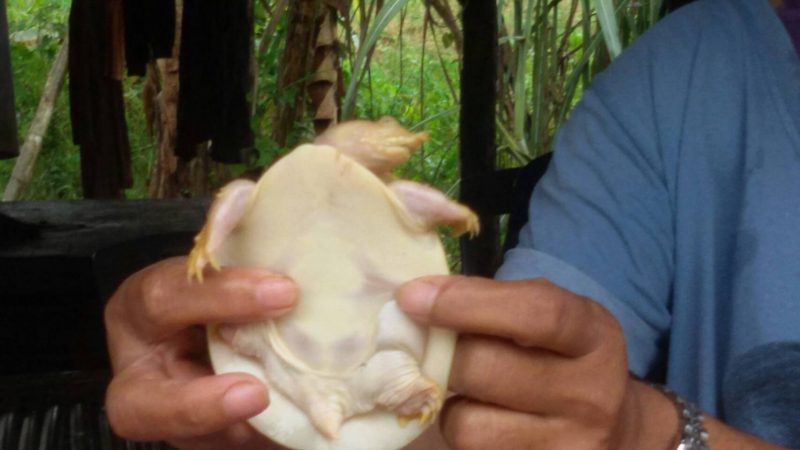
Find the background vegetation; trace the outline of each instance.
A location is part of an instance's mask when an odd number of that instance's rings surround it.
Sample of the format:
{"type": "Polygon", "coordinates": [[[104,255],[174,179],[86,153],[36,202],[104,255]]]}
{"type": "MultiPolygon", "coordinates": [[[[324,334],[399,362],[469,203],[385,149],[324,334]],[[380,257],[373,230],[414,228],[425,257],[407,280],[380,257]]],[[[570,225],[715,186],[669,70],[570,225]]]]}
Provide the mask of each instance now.
{"type": "MultiPolygon", "coordinates": [[[[394,116],[408,126],[423,128],[431,132],[432,140],[402,169],[403,175],[425,181],[452,193],[458,186],[457,161],[459,73],[459,36],[436,7],[445,3],[457,18],[460,11],[457,1],[381,0],[351,0],[348,17],[339,17],[338,37],[345,87],[350,88],[344,101],[356,106],[351,115],[365,117],[394,116]],[[353,73],[361,83],[355,87],[353,73]]],[[[658,19],[658,0],[593,1],[587,0],[498,0],[501,51],[497,139],[501,166],[514,166],[549,150],[554,133],[595,73],[603,68],[615,53],[658,19]]],[[[70,0],[7,0],[20,139],[24,139],[52,61],[65,34],[70,0]]],[[[253,120],[257,141],[251,163],[231,168],[232,176],[268,163],[287,149],[272,140],[272,118],[276,107],[291,100],[297,89],[278,89],[277,81],[288,24],[287,13],[279,7],[281,0],[255,0],[255,46],[265,50],[258,57],[258,83],[253,120]],[[263,32],[274,21],[275,31],[270,37],[263,32]]],[[[78,148],[72,144],[67,89],[63,88],[35,170],[34,181],[25,193],[25,199],[75,199],[81,197],[78,148]]],[[[125,100],[134,161],[135,186],[125,194],[131,199],[147,196],[146,184],[154,158],[154,143],[147,134],[141,98],[142,79],[129,77],[125,82],[125,100]]],[[[307,108],[293,124],[286,148],[309,138],[313,131],[307,108]]],[[[0,161],[0,186],[6,185],[14,160],[0,161]]]]}

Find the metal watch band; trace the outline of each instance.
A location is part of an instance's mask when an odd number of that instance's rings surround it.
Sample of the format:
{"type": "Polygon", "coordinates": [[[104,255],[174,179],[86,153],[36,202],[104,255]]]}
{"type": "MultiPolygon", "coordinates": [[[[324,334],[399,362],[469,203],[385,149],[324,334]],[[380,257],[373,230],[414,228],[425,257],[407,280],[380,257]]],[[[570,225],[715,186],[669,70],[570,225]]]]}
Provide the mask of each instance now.
{"type": "Polygon", "coordinates": [[[708,433],[705,427],[703,415],[699,408],[691,402],[683,398],[666,386],[658,384],[651,385],[662,392],[673,401],[679,414],[680,426],[680,442],[676,450],[709,450],[708,445],[708,433]]]}

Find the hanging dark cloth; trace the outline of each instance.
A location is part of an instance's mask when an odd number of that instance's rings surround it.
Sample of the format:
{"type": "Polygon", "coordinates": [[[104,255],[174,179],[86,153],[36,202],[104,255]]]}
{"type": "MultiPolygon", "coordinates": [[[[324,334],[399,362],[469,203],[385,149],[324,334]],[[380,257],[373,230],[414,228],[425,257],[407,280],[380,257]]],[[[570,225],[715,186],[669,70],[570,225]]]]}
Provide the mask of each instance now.
{"type": "Polygon", "coordinates": [[[70,45],[69,49],[70,107],[74,143],[80,146],[81,160],[81,174],[84,198],[123,198],[125,189],[132,185],[130,149],[125,118],[121,79],[123,38],[121,0],[73,0],[69,20],[70,45]]]}
{"type": "Polygon", "coordinates": [[[125,55],[128,73],[134,75],[144,76],[146,72],[146,64],[151,60],[158,58],[171,58],[175,35],[175,0],[123,0],[124,8],[125,38],[125,55]]]}
{"type": "Polygon", "coordinates": [[[0,159],[9,158],[14,157],[18,155],[18,145],[16,115],[9,43],[9,35],[6,12],[6,4],[5,0],[0,0],[0,159]]]}
{"type": "Polygon", "coordinates": [[[178,117],[176,154],[185,159],[191,159],[196,153],[196,145],[211,140],[211,157],[218,162],[233,163],[243,162],[244,151],[253,146],[253,137],[249,122],[249,110],[247,101],[252,24],[249,18],[247,0],[184,0],[180,52],[178,117]]]}

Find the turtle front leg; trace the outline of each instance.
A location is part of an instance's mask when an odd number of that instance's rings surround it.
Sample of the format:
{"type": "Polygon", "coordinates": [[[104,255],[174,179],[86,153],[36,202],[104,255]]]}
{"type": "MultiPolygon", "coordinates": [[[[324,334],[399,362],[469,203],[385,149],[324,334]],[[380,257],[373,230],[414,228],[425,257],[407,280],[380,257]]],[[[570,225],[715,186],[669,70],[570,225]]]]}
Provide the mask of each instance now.
{"type": "Polygon", "coordinates": [[[459,236],[467,232],[471,238],[480,232],[478,216],[466,206],[452,200],[435,188],[411,181],[399,180],[390,183],[389,187],[412,214],[428,227],[432,227],[438,224],[448,225],[452,227],[453,235],[459,236]]]}
{"type": "Polygon", "coordinates": [[[250,198],[255,186],[254,182],[247,180],[235,180],[221,189],[210,208],[205,224],[194,240],[195,244],[189,255],[187,265],[187,272],[190,279],[195,278],[202,282],[204,269],[208,264],[219,271],[219,264],[216,258],[216,253],[232,230],[236,227],[247,211],[250,198]]]}

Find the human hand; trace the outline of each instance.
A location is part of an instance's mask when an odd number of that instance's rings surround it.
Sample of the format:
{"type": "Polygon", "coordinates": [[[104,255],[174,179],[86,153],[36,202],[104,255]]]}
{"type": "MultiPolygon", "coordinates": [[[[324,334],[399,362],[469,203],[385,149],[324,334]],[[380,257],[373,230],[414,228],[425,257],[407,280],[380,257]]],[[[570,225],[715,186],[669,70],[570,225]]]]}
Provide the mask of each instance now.
{"type": "Polygon", "coordinates": [[[146,268],[127,279],[110,299],[105,310],[107,337],[114,376],[107,390],[106,407],[111,426],[118,435],[133,440],[164,440],[178,447],[196,449],[275,448],[244,421],[266,408],[270,401],[264,384],[251,375],[233,373],[215,376],[208,361],[204,323],[240,323],[277,317],[289,311],[298,299],[295,285],[287,278],[254,268],[224,268],[207,276],[203,285],[187,279],[185,258],[172,258],[146,268]]]}
{"type": "Polygon", "coordinates": [[[563,289],[545,280],[499,281],[476,278],[440,276],[423,278],[402,286],[397,293],[401,308],[418,322],[454,329],[460,333],[448,387],[456,394],[444,407],[440,421],[445,438],[455,449],[593,449],[672,448],[678,417],[669,402],[629,376],[623,334],[616,319],[599,304],[563,289]],[[660,428],[649,435],[647,441],[656,445],[643,445],[639,406],[644,395],[658,405],[656,416],[661,420],[660,428]]]}

